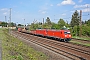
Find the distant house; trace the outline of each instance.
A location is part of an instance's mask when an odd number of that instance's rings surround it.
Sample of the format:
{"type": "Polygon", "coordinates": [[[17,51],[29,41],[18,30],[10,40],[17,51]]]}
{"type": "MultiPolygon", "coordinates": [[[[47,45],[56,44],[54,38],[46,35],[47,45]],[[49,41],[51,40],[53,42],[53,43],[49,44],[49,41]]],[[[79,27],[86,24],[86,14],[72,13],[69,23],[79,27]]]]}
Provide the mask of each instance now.
{"type": "Polygon", "coordinates": [[[0,26],[1,29],[3,27],[1,26],[0,26]]]}
{"type": "Polygon", "coordinates": [[[0,21],[0,25],[2,22],[3,21],[0,21]]]}
{"type": "MultiPolygon", "coordinates": [[[[0,25],[1,25],[1,24],[2,22],[0,20],[0,25]]],[[[1,28],[3,27],[1,26],[0,27],[1,28]]]]}

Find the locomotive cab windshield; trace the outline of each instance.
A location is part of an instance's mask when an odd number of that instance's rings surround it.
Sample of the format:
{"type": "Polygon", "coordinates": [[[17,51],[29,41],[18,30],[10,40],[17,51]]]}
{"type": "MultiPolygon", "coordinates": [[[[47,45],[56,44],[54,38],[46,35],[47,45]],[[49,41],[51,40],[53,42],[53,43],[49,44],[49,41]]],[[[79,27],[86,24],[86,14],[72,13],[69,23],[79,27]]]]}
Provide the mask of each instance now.
{"type": "Polygon", "coordinates": [[[65,31],[64,34],[70,34],[70,32],[69,31],[65,31]]]}

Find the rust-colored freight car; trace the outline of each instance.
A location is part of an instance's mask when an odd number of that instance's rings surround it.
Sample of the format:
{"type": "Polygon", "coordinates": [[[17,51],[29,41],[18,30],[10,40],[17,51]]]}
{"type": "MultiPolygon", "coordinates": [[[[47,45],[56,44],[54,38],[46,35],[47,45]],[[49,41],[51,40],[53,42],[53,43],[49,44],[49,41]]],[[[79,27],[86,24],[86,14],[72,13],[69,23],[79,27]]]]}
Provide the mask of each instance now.
{"type": "Polygon", "coordinates": [[[21,32],[22,30],[22,28],[18,28],[18,31],[21,32]]]}
{"type": "MultiPolygon", "coordinates": [[[[33,30],[29,32],[30,33],[34,35],[36,35],[46,37],[58,39],[58,40],[67,42],[71,40],[71,37],[70,30],[58,30],[46,29],[35,29],[37,30],[33,30]]],[[[22,32],[24,31],[20,28],[18,28],[18,31],[22,31],[22,32]]],[[[27,33],[26,29],[24,32],[26,32],[27,33]]]]}

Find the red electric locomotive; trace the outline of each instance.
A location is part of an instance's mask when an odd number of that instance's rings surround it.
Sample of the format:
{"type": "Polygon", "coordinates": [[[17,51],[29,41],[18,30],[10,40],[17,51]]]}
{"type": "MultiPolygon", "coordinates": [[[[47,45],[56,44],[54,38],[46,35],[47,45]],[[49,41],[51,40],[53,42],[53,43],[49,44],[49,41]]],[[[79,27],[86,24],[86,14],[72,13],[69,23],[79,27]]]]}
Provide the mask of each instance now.
{"type": "Polygon", "coordinates": [[[36,29],[36,35],[39,35],[45,37],[43,36],[47,36],[47,30],[45,29],[36,29]]]}
{"type": "Polygon", "coordinates": [[[34,34],[46,37],[55,38],[61,40],[59,41],[63,41],[67,42],[71,40],[71,35],[69,30],[56,30],[44,29],[37,29],[35,33],[34,34]]]}

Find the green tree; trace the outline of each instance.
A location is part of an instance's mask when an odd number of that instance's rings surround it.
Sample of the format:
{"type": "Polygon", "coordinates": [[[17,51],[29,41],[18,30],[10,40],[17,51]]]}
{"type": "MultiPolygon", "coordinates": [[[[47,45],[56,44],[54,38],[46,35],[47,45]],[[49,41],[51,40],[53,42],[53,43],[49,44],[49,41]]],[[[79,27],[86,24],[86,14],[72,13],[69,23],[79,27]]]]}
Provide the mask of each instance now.
{"type": "Polygon", "coordinates": [[[51,24],[50,18],[48,17],[47,16],[46,22],[48,25],[51,24]]]}
{"type": "Polygon", "coordinates": [[[61,18],[58,22],[58,25],[59,29],[66,25],[65,21],[62,19],[61,18]]]}
{"type": "Polygon", "coordinates": [[[25,25],[19,24],[17,25],[19,26],[23,26],[25,25]]]}
{"type": "Polygon", "coordinates": [[[6,27],[8,23],[6,22],[1,22],[1,24],[0,25],[4,27],[6,27]]]}
{"type": "Polygon", "coordinates": [[[74,26],[72,30],[71,28],[71,32],[73,36],[79,36],[79,26],[74,26]]]}
{"type": "Polygon", "coordinates": [[[86,23],[89,27],[90,25],[90,18],[87,22],[86,20],[86,23]]]}
{"type": "Polygon", "coordinates": [[[51,29],[52,24],[49,17],[48,16],[44,25],[44,28],[51,29]]]}
{"type": "Polygon", "coordinates": [[[38,24],[39,26],[39,23],[31,23],[30,28],[30,30],[35,30],[39,28],[38,24]]]}
{"type": "Polygon", "coordinates": [[[37,23],[39,29],[42,29],[43,27],[42,22],[38,22],[40,23],[37,23]]]}
{"type": "Polygon", "coordinates": [[[83,25],[82,28],[82,35],[86,36],[90,36],[90,26],[86,25],[83,25]]]}
{"type": "Polygon", "coordinates": [[[72,28],[72,32],[73,34],[76,30],[76,33],[74,34],[79,35],[79,25],[80,17],[78,11],[77,10],[73,13],[72,18],[70,24],[72,28]]]}
{"type": "Polygon", "coordinates": [[[55,29],[59,29],[58,24],[57,24],[53,22],[52,23],[52,27],[50,28],[55,29]]]}
{"type": "Polygon", "coordinates": [[[16,25],[16,23],[11,22],[10,25],[11,27],[15,27],[16,25]]]}
{"type": "Polygon", "coordinates": [[[80,19],[79,14],[77,10],[73,13],[70,25],[73,27],[76,25],[80,25],[79,24],[80,19]]]}

